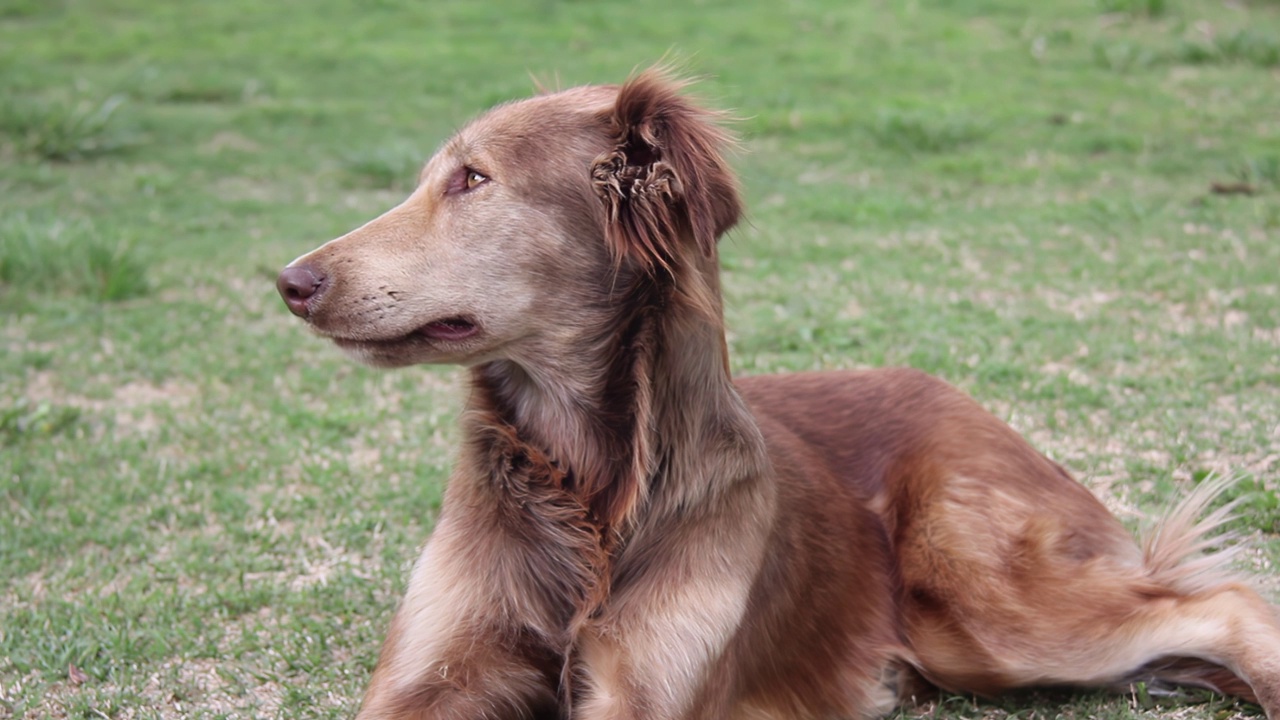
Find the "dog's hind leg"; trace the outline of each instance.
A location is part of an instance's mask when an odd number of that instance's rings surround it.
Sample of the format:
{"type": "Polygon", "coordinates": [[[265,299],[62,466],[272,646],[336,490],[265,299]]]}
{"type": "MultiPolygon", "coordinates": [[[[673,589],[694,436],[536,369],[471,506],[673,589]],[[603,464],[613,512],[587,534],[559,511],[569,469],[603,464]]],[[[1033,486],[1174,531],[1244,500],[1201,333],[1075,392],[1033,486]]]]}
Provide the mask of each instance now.
{"type": "Polygon", "coordinates": [[[1065,612],[1060,604],[1052,607],[1053,618],[1007,614],[998,609],[963,624],[955,621],[916,624],[912,642],[923,674],[938,685],[953,690],[991,694],[1018,687],[1047,686],[1113,686],[1132,680],[1164,680],[1172,683],[1204,687],[1259,703],[1272,719],[1280,718],[1280,627],[1273,609],[1253,591],[1239,584],[1230,584],[1190,596],[1171,595],[1141,599],[1126,611],[1107,613],[1084,608],[1078,613],[1065,612]],[[1049,632],[1030,630],[1025,623],[1038,623],[1049,632]]]}
{"type": "Polygon", "coordinates": [[[1145,657],[1147,665],[1133,667],[1131,674],[1135,679],[1147,678],[1210,688],[1223,693],[1236,695],[1261,705],[1271,719],[1280,718],[1280,624],[1273,609],[1251,589],[1234,583],[1186,597],[1153,599],[1133,618],[1117,626],[1115,646],[1124,643],[1126,635],[1132,639],[1115,654],[1119,660],[1126,656],[1145,657]]]}
{"type": "Polygon", "coordinates": [[[1012,483],[974,481],[963,477],[950,479],[942,492],[924,507],[927,523],[904,549],[904,620],[922,675],[949,690],[991,694],[1018,687],[1055,685],[1108,686],[1145,676],[1210,687],[1258,701],[1273,720],[1280,719],[1280,623],[1274,609],[1245,585],[1204,572],[1225,561],[1215,556],[1184,563],[1186,555],[1206,547],[1205,535],[1226,517],[1220,512],[1197,524],[1192,516],[1212,498],[1212,488],[1193,497],[1171,516],[1144,555],[1116,520],[1085,493],[1058,488],[1051,502],[1033,502],[1012,483]]]}
{"type": "Polygon", "coordinates": [[[1042,655],[1039,662],[1026,664],[1008,679],[1019,685],[1053,684],[1087,686],[1111,685],[1128,680],[1159,680],[1208,688],[1260,704],[1271,718],[1280,718],[1280,626],[1271,607],[1249,588],[1233,583],[1189,596],[1156,597],[1146,600],[1124,617],[1094,618],[1099,623],[1083,642],[1061,641],[1042,655]]]}

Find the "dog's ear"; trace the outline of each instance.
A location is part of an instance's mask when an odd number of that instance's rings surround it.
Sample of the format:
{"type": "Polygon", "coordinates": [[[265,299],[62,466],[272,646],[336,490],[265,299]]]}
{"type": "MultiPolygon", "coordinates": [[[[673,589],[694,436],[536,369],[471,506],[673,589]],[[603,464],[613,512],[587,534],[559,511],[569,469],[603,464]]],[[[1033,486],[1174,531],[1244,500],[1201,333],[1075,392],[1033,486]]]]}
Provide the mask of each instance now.
{"type": "Polygon", "coordinates": [[[679,93],[687,83],[675,80],[663,69],[650,69],[621,85],[609,118],[614,148],[595,161],[592,169],[593,183],[608,212],[606,239],[617,259],[632,258],[650,270],[660,267],[670,270],[679,253],[679,242],[692,241],[707,256],[714,255],[716,239],[736,223],[743,209],[734,176],[721,153],[733,138],[716,123],[720,116],[693,103],[679,93]]]}

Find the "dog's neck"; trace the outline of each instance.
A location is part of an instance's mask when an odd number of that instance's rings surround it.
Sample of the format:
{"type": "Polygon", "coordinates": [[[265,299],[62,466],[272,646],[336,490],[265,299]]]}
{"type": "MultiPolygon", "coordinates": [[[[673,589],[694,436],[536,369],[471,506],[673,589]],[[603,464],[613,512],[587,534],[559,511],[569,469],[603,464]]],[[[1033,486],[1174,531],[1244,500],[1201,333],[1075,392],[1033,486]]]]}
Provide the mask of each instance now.
{"type": "Polygon", "coordinates": [[[598,327],[585,326],[577,343],[559,343],[565,354],[545,353],[525,362],[498,360],[472,368],[470,410],[479,410],[480,422],[501,422],[511,426],[524,441],[541,449],[567,473],[571,487],[611,531],[624,531],[635,510],[644,503],[660,513],[659,505],[688,507],[737,478],[713,477],[702,468],[731,468],[730,475],[742,476],[765,471],[768,463],[762,436],[730,379],[718,289],[713,272],[702,276],[710,280],[693,299],[704,306],[696,311],[676,305],[691,299],[663,297],[632,308],[628,317],[601,317],[598,327]],[[736,460],[729,464],[708,454],[720,451],[736,460]],[[699,448],[696,457],[682,448],[699,448]]]}

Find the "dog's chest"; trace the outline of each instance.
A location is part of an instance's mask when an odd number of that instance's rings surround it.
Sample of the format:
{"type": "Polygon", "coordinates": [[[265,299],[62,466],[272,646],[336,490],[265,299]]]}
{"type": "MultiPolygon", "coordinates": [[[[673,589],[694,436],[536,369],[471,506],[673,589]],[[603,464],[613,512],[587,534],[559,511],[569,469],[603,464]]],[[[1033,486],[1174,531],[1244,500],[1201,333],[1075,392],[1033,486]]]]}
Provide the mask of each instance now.
{"type": "Polygon", "coordinates": [[[574,618],[588,615],[607,598],[611,560],[610,533],[594,517],[587,504],[573,489],[572,478],[540,451],[521,441],[514,432],[502,432],[493,437],[485,457],[489,479],[485,505],[504,547],[496,554],[502,556],[503,582],[513,586],[509,589],[533,600],[538,615],[556,625],[562,634],[574,618]]]}

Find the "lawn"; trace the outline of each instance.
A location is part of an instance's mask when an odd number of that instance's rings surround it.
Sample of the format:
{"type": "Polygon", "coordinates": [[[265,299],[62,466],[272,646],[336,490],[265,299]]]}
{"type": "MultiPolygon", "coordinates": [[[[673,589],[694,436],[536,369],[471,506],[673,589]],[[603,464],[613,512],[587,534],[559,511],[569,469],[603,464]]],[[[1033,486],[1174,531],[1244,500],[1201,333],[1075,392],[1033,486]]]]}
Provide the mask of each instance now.
{"type": "MultiPolygon", "coordinates": [[[[1135,529],[1210,473],[1239,473],[1244,561],[1275,600],[1280,579],[1280,4],[1268,0],[928,1],[656,2],[281,1],[2,0],[0,4],[0,718],[347,717],[353,712],[417,548],[433,526],[455,439],[458,370],[422,367],[386,373],[355,366],[303,328],[276,297],[273,277],[289,260],[395,204],[410,188],[421,161],[457,126],[489,104],[530,94],[534,75],[552,86],[614,81],[669,54],[702,79],[695,92],[736,114],[749,221],[722,242],[731,351],[739,373],[909,364],[960,385],[1075,473],[1135,529]]],[[[1258,709],[1203,695],[1162,698],[1138,688],[1120,695],[1054,693],[991,701],[957,696],[923,699],[903,714],[936,717],[1261,717],[1258,709]]]]}

